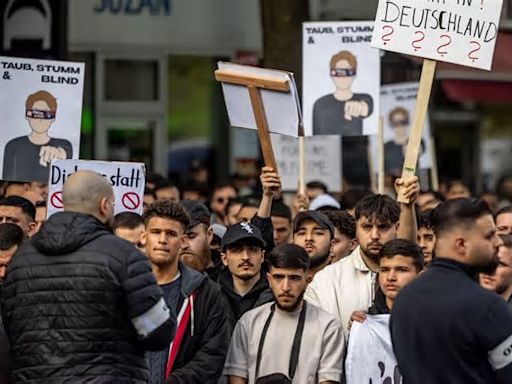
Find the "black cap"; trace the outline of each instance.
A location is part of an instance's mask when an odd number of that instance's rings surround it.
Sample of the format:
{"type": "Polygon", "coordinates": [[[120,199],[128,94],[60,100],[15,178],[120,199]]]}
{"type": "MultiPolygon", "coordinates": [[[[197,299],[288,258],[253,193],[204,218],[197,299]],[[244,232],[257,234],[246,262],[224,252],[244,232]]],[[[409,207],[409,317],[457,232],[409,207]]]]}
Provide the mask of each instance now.
{"type": "Polygon", "coordinates": [[[241,222],[227,227],[226,232],[222,238],[221,247],[223,251],[229,246],[241,240],[251,240],[255,241],[260,244],[262,248],[266,246],[265,242],[258,227],[250,223],[246,222],[241,222]]]}
{"type": "Polygon", "coordinates": [[[184,200],[180,202],[189,215],[191,219],[190,221],[189,228],[193,227],[200,223],[208,225],[210,224],[210,215],[209,211],[206,206],[202,203],[198,201],[190,200],[184,200]]]}
{"type": "Polygon", "coordinates": [[[303,211],[298,213],[295,218],[293,228],[293,232],[296,233],[300,225],[304,220],[308,219],[313,221],[318,224],[321,228],[328,229],[331,235],[331,238],[334,238],[334,227],[330,220],[323,214],[321,212],[308,210],[309,211],[303,211]]]}

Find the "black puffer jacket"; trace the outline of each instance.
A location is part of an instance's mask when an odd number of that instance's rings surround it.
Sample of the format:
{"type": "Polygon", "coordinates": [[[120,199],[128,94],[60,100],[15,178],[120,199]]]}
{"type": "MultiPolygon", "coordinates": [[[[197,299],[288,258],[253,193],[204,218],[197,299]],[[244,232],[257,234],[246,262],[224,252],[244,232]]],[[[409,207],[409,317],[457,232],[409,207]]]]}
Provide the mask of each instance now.
{"type": "Polygon", "coordinates": [[[62,383],[148,383],[148,370],[144,355],[145,349],[158,350],[166,347],[172,339],[176,322],[174,309],[170,311],[163,303],[161,290],[157,285],[146,257],[134,248],[132,244],[113,235],[102,223],[92,216],[70,212],[54,214],[43,226],[39,233],[20,248],[9,265],[2,295],[3,318],[10,341],[13,364],[13,383],[57,384],[62,383]],[[146,327],[146,334],[136,321],[137,331],[131,320],[136,319],[155,320],[155,311],[160,316],[155,326],[146,327]]]}

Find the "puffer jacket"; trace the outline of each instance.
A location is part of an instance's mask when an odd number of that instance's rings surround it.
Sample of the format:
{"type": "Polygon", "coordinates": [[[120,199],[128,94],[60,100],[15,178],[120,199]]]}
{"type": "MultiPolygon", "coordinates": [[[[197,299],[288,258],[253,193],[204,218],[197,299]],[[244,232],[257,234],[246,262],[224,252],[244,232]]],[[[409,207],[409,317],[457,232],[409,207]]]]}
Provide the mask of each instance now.
{"type": "Polygon", "coordinates": [[[102,384],[147,383],[149,374],[144,354],[146,349],[157,350],[165,348],[172,340],[176,324],[175,311],[168,309],[163,300],[163,295],[153,275],[147,258],[129,243],[115,236],[95,217],[73,212],[55,213],[34,237],[20,248],[9,264],[2,294],[2,310],[5,327],[11,343],[13,383],[45,384],[74,383],[102,384]]]}

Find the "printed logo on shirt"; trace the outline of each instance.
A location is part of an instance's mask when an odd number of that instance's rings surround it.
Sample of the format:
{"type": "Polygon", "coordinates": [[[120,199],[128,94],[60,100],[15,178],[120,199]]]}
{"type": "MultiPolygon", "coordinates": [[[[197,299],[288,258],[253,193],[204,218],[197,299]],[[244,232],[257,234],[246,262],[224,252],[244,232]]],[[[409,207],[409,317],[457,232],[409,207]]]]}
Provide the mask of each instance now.
{"type": "Polygon", "coordinates": [[[489,352],[489,361],[492,366],[494,370],[499,370],[503,368],[512,363],[512,335],[511,335],[496,347],[489,352]]]}

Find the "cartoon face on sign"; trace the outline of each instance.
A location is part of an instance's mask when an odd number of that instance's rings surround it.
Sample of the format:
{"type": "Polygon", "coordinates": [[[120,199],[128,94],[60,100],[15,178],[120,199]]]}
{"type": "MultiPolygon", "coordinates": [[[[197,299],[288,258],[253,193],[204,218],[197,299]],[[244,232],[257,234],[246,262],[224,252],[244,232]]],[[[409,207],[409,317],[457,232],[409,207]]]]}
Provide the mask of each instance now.
{"type": "Polygon", "coordinates": [[[72,146],[69,140],[53,138],[49,136],[48,132],[57,119],[57,99],[50,93],[44,90],[40,90],[27,97],[25,104],[25,118],[31,131],[30,135],[18,137],[9,141],[6,146],[4,152],[3,179],[18,181],[47,181],[48,175],[48,167],[51,161],[57,159],[66,159],[72,157],[72,146]]]}

